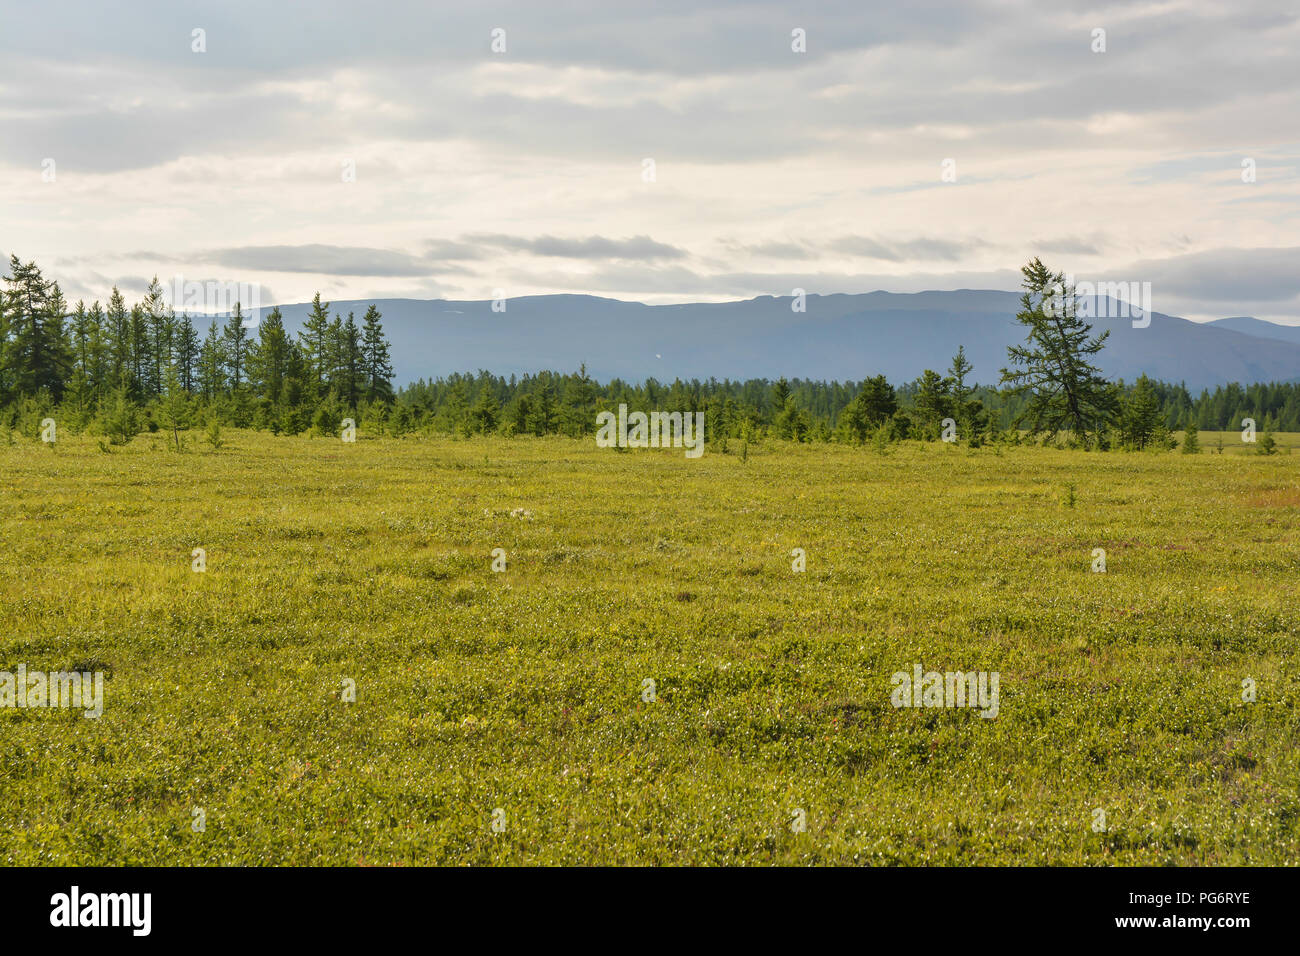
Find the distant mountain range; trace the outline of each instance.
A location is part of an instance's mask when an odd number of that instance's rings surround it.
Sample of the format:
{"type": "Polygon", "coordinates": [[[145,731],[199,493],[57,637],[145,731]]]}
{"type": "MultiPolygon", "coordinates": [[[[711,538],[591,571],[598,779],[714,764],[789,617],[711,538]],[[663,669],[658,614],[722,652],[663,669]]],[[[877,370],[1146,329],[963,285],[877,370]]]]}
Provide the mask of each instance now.
{"type": "MultiPolygon", "coordinates": [[[[392,346],[398,382],[481,369],[508,375],[544,370],[575,371],[582,362],[596,379],[640,379],[787,377],[854,381],[883,372],[894,384],[912,380],[927,368],[945,370],[958,345],[964,345],[979,383],[995,384],[1006,361],[1006,346],[1024,341],[1024,329],[1014,321],[1020,295],[1003,291],[959,290],[900,294],[881,292],[806,297],[806,312],[792,312],[790,298],[765,296],[744,301],[654,306],[586,295],[527,296],[508,300],[505,312],[493,312],[490,301],[375,299],[392,346]]],[[[1300,329],[1240,316],[1203,324],[1154,312],[1149,327],[1134,329],[1129,318],[1093,319],[1094,328],[1113,330],[1099,361],[1106,374],[1132,382],[1141,373],[1196,389],[1231,382],[1300,380],[1300,329]]],[[[306,303],[281,306],[287,326],[295,331],[310,307],[306,303]]],[[[362,316],[371,300],[333,302],[331,312],[362,316]]]]}
{"type": "Polygon", "coordinates": [[[1286,326],[1250,317],[1229,317],[1207,323],[1213,326],[1267,339],[1272,339],[1300,345],[1300,326],[1286,326]]]}

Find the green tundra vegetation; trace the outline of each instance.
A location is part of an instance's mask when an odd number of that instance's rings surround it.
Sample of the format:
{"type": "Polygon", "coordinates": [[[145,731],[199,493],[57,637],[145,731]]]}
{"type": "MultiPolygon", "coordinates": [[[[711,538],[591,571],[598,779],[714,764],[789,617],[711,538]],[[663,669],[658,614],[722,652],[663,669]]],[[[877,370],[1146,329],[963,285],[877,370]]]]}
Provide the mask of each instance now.
{"type": "Polygon", "coordinates": [[[358,371],[338,356],[358,334],[317,302],[317,324],[295,343],[265,319],[255,345],[232,318],[226,345],[212,332],[196,379],[143,323],[74,319],[71,343],[57,286],[14,259],[0,317],[0,803],[0,861],[11,864],[828,863],[1300,864],[1297,480],[1288,386],[1255,386],[1198,398],[1141,378],[1131,389],[1102,379],[1088,361],[1105,343],[1068,312],[1047,323],[1053,274],[1036,261],[1026,267],[1025,346],[1012,350],[996,389],[977,389],[965,355],[897,390],[881,375],[856,383],[595,383],[586,376],[458,377],[392,391],[378,313],[366,317],[358,371]],[[595,412],[622,402],[648,410],[706,412],[707,454],[596,447],[595,412]],[[896,677],[921,672],[997,675],[996,708],[897,706],[896,677]],[[103,673],[103,713],[15,704],[16,673],[103,673]],[[87,367],[78,330],[104,339],[87,367]],[[1260,438],[1244,442],[1239,418],[1256,417],[1260,438]]]}
{"type": "Polygon", "coordinates": [[[1179,454],[1087,453],[1034,445],[735,443],[691,461],[678,449],[616,451],[579,438],[393,436],[361,427],[354,442],[232,428],[179,454],[169,434],[140,435],[106,453],[93,434],[0,441],[0,669],[103,671],[103,713],[0,707],[0,859],[6,864],[838,863],[877,864],[1300,864],[1300,673],[1297,669],[1300,488],[1291,457],[1247,454],[1236,431],[1227,453],[1179,454]],[[891,679],[915,668],[1000,674],[999,715],[987,720],[970,708],[894,708],[891,679]]]}

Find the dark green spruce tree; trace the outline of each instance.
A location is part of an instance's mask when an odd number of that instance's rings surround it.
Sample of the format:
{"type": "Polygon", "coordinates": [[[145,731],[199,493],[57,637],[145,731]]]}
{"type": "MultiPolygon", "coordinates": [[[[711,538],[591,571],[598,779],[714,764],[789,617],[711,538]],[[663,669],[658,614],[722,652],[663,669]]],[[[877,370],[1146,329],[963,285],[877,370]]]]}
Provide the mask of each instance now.
{"type": "Polygon", "coordinates": [[[363,317],[362,342],[362,357],[364,373],[366,398],[370,401],[390,402],[393,397],[392,379],[394,374],[390,356],[390,344],[386,338],[380,321],[381,314],[372,303],[363,317]]]}

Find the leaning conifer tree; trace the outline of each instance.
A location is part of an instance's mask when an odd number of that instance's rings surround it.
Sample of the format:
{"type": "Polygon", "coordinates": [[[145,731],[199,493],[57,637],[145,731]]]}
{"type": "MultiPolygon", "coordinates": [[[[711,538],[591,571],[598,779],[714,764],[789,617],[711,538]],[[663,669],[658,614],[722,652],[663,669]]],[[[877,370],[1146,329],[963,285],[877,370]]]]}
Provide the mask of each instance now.
{"type": "Polygon", "coordinates": [[[189,428],[189,407],[188,396],[183,388],[178,374],[174,365],[168,365],[163,374],[163,396],[160,408],[164,424],[171,430],[176,451],[181,452],[183,448],[178,431],[189,428]]]}
{"type": "Polygon", "coordinates": [[[1027,403],[1015,422],[1016,428],[1026,423],[1031,435],[1071,432],[1086,448],[1099,443],[1119,409],[1117,390],[1090,361],[1101,351],[1110,332],[1091,337],[1092,327],[1078,316],[1074,289],[1067,286],[1063,273],[1053,274],[1037,257],[1022,268],[1024,292],[1016,319],[1029,329],[1025,345],[1007,347],[1011,367],[1001,369],[1001,382],[1010,396],[1027,396],[1027,403]]]}

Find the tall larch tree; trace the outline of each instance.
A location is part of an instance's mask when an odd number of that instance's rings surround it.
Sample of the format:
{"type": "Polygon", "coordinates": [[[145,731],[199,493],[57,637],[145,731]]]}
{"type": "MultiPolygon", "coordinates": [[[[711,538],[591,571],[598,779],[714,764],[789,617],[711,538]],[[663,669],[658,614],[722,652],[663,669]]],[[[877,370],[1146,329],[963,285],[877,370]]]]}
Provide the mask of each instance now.
{"type": "Polygon", "coordinates": [[[250,381],[263,397],[275,406],[282,401],[291,344],[284,329],[282,314],[277,306],[271,310],[260,323],[258,340],[250,347],[248,357],[248,373],[250,381]]]}
{"type": "Polygon", "coordinates": [[[191,318],[188,314],[184,314],[177,324],[175,355],[175,363],[181,387],[188,393],[193,393],[196,388],[197,368],[201,346],[199,336],[191,318]]]}
{"type": "Polygon", "coordinates": [[[394,375],[390,357],[390,344],[386,338],[380,320],[382,315],[372,303],[363,317],[362,350],[366,395],[369,401],[389,402],[393,399],[392,379],[394,375]]]}
{"type": "Polygon", "coordinates": [[[1016,426],[1027,424],[1031,434],[1070,432],[1086,448],[1096,444],[1119,411],[1116,389],[1091,362],[1103,348],[1110,331],[1092,337],[1091,325],[1078,316],[1075,290],[1068,287],[1063,273],[1052,273],[1037,257],[1022,268],[1024,291],[1016,318],[1027,330],[1026,344],[1008,346],[1009,367],[1002,369],[1001,381],[1010,396],[1027,400],[1024,411],[1016,418],[1016,426]]]}
{"type": "Polygon", "coordinates": [[[299,333],[299,341],[316,393],[311,396],[313,400],[324,394],[328,377],[327,358],[329,330],[329,303],[323,303],[318,291],[314,296],[311,309],[299,333]]]}
{"type": "Polygon", "coordinates": [[[243,383],[245,368],[248,335],[240,303],[236,302],[235,306],[225,326],[224,335],[225,358],[229,381],[233,390],[238,391],[243,383]]]}

